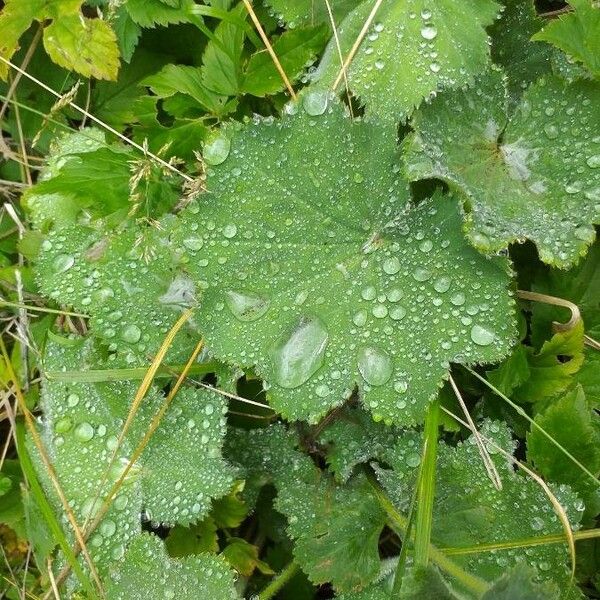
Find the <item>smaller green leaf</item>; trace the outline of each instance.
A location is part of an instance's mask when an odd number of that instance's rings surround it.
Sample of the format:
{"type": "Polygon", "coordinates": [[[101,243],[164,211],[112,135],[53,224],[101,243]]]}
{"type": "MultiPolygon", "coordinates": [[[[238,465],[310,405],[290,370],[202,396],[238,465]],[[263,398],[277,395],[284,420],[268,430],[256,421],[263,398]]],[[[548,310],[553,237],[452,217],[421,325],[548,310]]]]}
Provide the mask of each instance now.
{"type": "Polygon", "coordinates": [[[542,30],[534,35],[532,39],[536,41],[545,41],[559,48],[576,60],[583,63],[595,77],[600,77],[600,8],[591,0],[571,0],[570,3],[575,10],[565,14],[547,24],[542,30]]]}
{"type": "Polygon", "coordinates": [[[529,355],[527,347],[520,344],[513,350],[511,355],[496,368],[487,372],[488,380],[505,395],[510,396],[513,390],[526,382],[530,378],[531,373],[528,359],[529,355]]]}
{"type": "MultiPolygon", "coordinates": [[[[537,415],[535,419],[536,423],[591,472],[600,474],[600,418],[589,406],[582,388],[578,386],[552,403],[543,413],[537,415]]],[[[568,484],[577,492],[584,501],[589,516],[595,516],[600,510],[600,485],[595,485],[588,477],[582,477],[581,472],[573,467],[572,460],[562,452],[537,428],[532,428],[527,437],[527,455],[541,475],[551,481],[568,484]]]]}
{"type": "Polygon", "coordinates": [[[529,371],[529,378],[514,390],[512,397],[516,401],[537,403],[556,395],[565,390],[572,383],[572,377],[580,368],[584,359],[584,349],[583,326],[580,321],[573,329],[556,333],[549,341],[545,342],[538,353],[532,348],[527,348],[529,371]]]}
{"type": "Polygon", "coordinates": [[[171,6],[162,2],[161,0],[127,0],[125,7],[132,20],[143,28],[153,28],[157,26],[166,26],[171,24],[184,23],[188,23],[193,20],[192,11],[195,4],[193,0],[179,0],[176,6],[171,6]]]}
{"type": "Polygon", "coordinates": [[[161,98],[165,98],[181,93],[191,97],[203,108],[209,112],[220,114],[226,99],[208,89],[204,83],[202,70],[197,67],[169,64],[164,67],[161,71],[144,79],[142,83],[150,88],[154,94],[161,98]]]}
{"type": "Polygon", "coordinates": [[[62,67],[76,71],[86,77],[92,77],[99,79],[116,80],[119,66],[119,58],[120,54],[116,36],[109,24],[100,19],[90,19],[77,15],[65,16],[55,20],[44,30],[43,40],[45,48],[52,60],[62,67]]]}
{"type": "Polygon", "coordinates": [[[228,544],[223,551],[222,555],[233,568],[244,577],[251,577],[256,569],[261,573],[267,575],[273,575],[274,572],[267,563],[259,559],[258,554],[258,548],[241,538],[234,537],[229,539],[228,544]]]}
{"type": "MultiPolygon", "coordinates": [[[[314,59],[326,43],[329,36],[328,28],[324,25],[313,27],[298,28],[286,31],[273,42],[273,49],[279,60],[284,71],[288,77],[292,81],[299,77],[305,69],[307,64],[314,59]]],[[[241,91],[260,97],[276,93],[283,90],[285,86],[279,73],[275,66],[271,57],[265,50],[253,54],[246,67],[241,91]]]]}
{"type": "Polygon", "coordinates": [[[170,556],[175,557],[180,557],[207,552],[216,552],[219,550],[217,530],[217,526],[211,517],[207,517],[199,523],[186,527],[178,525],[171,529],[165,541],[166,547],[170,556]]]}
{"type": "Polygon", "coordinates": [[[150,534],[143,534],[136,537],[130,545],[122,562],[108,580],[106,595],[109,600],[147,600],[151,598],[175,598],[179,600],[199,600],[198,591],[202,591],[202,597],[223,600],[231,600],[239,598],[234,586],[235,578],[233,573],[222,558],[209,554],[201,554],[179,560],[169,558],[160,539],[150,534]]]}
{"type": "MultiPolygon", "coordinates": [[[[201,69],[203,86],[215,94],[226,96],[236,96],[241,90],[241,59],[245,37],[245,31],[240,25],[223,19],[214,30],[214,37],[208,41],[202,59],[203,64],[201,69]]],[[[242,2],[230,12],[236,18],[243,18],[247,17],[247,11],[242,2]]]]}
{"type": "Polygon", "coordinates": [[[129,63],[138,44],[142,31],[140,25],[135,22],[127,11],[125,6],[121,4],[115,12],[115,16],[111,23],[115,33],[121,56],[124,62],[129,63]]]}
{"type": "Polygon", "coordinates": [[[237,528],[244,520],[248,513],[248,508],[245,502],[239,497],[239,493],[243,490],[243,482],[237,482],[234,486],[234,490],[227,495],[213,501],[211,516],[219,528],[237,528]]]}
{"type": "Polygon", "coordinates": [[[20,487],[23,477],[18,460],[9,459],[5,459],[0,472],[0,522],[7,525],[21,538],[26,538],[25,523],[25,517],[20,487]]]}

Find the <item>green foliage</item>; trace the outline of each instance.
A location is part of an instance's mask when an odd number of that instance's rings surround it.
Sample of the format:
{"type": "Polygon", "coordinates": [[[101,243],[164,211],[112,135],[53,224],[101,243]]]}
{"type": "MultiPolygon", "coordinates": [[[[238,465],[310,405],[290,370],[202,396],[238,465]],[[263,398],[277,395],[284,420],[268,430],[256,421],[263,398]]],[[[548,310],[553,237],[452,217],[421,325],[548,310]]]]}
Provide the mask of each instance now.
{"type": "Polygon", "coordinates": [[[600,126],[600,116],[595,108],[600,98],[600,85],[581,81],[569,85],[554,77],[539,80],[526,91],[519,106],[512,115],[508,114],[503,73],[492,71],[466,92],[451,92],[441,96],[422,109],[414,120],[416,130],[406,145],[408,175],[413,180],[437,176],[463,195],[468,206],[466,226],[470,240],[478,248],[486,252],[498,251],[513,241],[529,239],[536,243],[542,261],[565,268],[575,263],[596,236],[592,224],[599,220],[597,196],[600,179],[598,144],[596,133],[600,126]],[[549,222],[554,233],[548,236],[549,222]]]}
{"type": "Polygon", "coordinates": [[[112,575],[107,591],[107,598],[114,600],[143,600],[164,595],[184,600],[192,600],[198,597],[198,590],[210,597],[226,600],[238,598],[234,585],[234,576],[224,560],[209,554],[203,554],[178,560],[169,559],[162,543],[157,537],[148,534],[144,534],[136,537],[130,546],[123,561],[112,575]]]}
{"type": "MultiPolygon", "coordinates": [[[[423,99],[435,93],[438,89],[460,87],[472,81],[473,77],[489,65],[489,49],[485,27],[491,24],[497,15],[500,6],[492,0],[468,0],[459,4],[450,0],[398,2],[387,0],[382,4],[370,29],[348,70],[349,87],[366,104],[367,114],[394,121],[406,118],[423,99]]],[[[371,11],[374,2],[364,1],[341,23],[339,38],[342,55],[346,57],[371,11]]],[[[332,38],[317,76],[318,84],[329,86],[336,78],[340,69],[339,54],[336,41],[332,38]]]]}
{"type": "Polygon", "coordinates": [[[594,241],[600,214],[600,84],[597,1],[575,0],[564,8],[548,0],[331,0],[259,1],[205,0],[7,0],[0,11],[0,56],[24,67],[24,75],[0,65],[0,155],[0,303],[2,308],[0,530],[5,565],[0,566],[0,595],[49,597],[51,578],[64,598],[216,598],[388,600],[576,600],[600,595],[600,564],[593,539],[577,540],[575,580],[561,513],[584,538],[598,537],[600,368],[600,243],[594,241]],[[71,517],[85,533],[87,552],[77,551],[71,517]],[[43,443],[41,452],[24,418],[24,400],[43,443]],[[467,409],[482,437],[479,443],[463,422],[467,409]],[[503,484],[493,485],[489,460],[503,484]]]}
{"type": "Polygon", "coordinates": [[[600,77],[600,11],[595,3],[590,0],[571,0],[570,4],[575,10],[562,16],[547,25],[533,37],[534,40],[548,42],[559,48],[572,58],[583,63],[595,77],[600,77]]]}

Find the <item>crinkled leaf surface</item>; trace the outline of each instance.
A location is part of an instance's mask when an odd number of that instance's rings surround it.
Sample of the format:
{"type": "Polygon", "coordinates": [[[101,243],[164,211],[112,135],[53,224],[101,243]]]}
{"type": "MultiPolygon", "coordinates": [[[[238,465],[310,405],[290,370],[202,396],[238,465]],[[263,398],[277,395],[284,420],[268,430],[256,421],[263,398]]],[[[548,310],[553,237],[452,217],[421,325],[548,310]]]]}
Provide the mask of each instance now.
{"type": "Polygon", "coordinates": [[[600,8],[591,0],[572,0],[568,2],[573,6],[574,10],[550,22],[538,33],[534,36],[534,40],[548,42],[559,48],[576,60],[582,62],[589,71],[596,77],[600,77],[600,8]]]}
{"type": "MultiPolygon", "coordinates": [[[[226,406],[222,397],[205,389],[195,390],[187,388],[176,396],[139,460],[132,468],[101,524],[90,539],[90,551],[99,568],[104,571],[112,562],[121,557],[129,540],[140,531],[142,507],[157,522],[188,524],[205,516],[211,508],[211,498],[226,495],[233,483],[233,471],[220,455],[225,431],[224,413],[226,406]]],[[[120,450],[102,489],[99,487],[114,451],[121,428],[137,388],[134,382],[91,384],[45,380],[42,393],[43,422],[42,431],[45,444],[61,485],[79,523],[95,516],[109,490],[121,474],[125,463],[144,435],[152,418],[164,401],[164,397],[153,390],[146,397],[120,450]]],[[[86,370],[89,364],[96,366],[100,359],[88,343],[72,340],[48,344],[44,365],[47,370],[76,369],[86,370]]]]}
{"type": "Polygon", "coordinates": [[[488,260],[472,249],[462,236],[458,207],[452,198],[439,195],[409,209],[407,184],[393,172],[397,160],[394,132],[365,122],[352,123],[337,105],[326,107],[322,95],[308,94],[298,112],[275,122],[264,120],[246,125],[239,131],[230,128],[204,148],[207,162],[217,163],[207,172],[207,194],[183,212],[170,237],[186,273],[204,293],[197,317],[200,328],[216,358],[255,368],[270,383],[270,402],[288,418],[314,421],[348,397],[357,384],[364,402],[375,415],[402,423],[417,423],[447,372],[450,361],[469,363],[495,361],[507,353],[513,339],[513,310],[507,261],[499,257],[488,260]]]}
{"type": "Polygon", "coordinates": [[[466,91],[445,93],[421,110],[414,120],[415,134],[408,140],[406,158],[410,179],[439,178],[464,194],[468,208],[466,228],[471,241],[481,250],[492,252],[504,248],[511,242],[528,238],[536,243],[541,260],[565,268],[575,263],[594,239],[595,233],[592,224],[600,220],[600,112],[596,109],[600,98],[600,84],[583,80],[568,84],[554,77],[541,80],[528,89],[515,113],[508,116],[505,84],[501,71],[492,71],[479,79],[474,87],[466,91]]]}
{"type": "MultiPolygon", "coordinates": [[[[514,471],[514,467],[496,448],[493,443],[512,453],[514,446],[509,429],[503,424],[496,422],[487,422],[479,429],[487,442],[487,447],[502,479],[503,489],[498,492],[488,477],[472,436],[454,448],[440,442],[438,453],[432,542],[439,547],[461,547],[521,539],[562,532],[562,526],[547,496],[534,480],[514,471]]],[[[378,469],[378,477],[393,499],[407,504],[410,499],[420,460],[420,440],[408,436],[399,439],[397,444],[387,452],[384,459],[394,470],[378,469]]],[[[522,549],[507,549],[498,551],[453,556],[453,559],[469,572],[477,575],[487,581],[492,581],[504,574],[506,568],[518,564],[522,556],[522,549]]],[[[545,545],[528,548],[528,563],[538,570],[540,578],[553,580],[564,586],[569,582],[568,554],[564,546],[545,545]]],[[[580,499],[566,486],[557,486],[552,490],[568,514],[573,527],[577,527],[584,507],[580,499]]]]}
{"type": "Polygon", "coordinates": [[[123,561],[111,575],[106,592],[107,600],[147,600],[151,598],[176,598],[180,600],[196,600],[200,597],[218,600],[232,600],[240,597],[235,590],[235,575],[223,559],[211,554],[202,554],[181,559],[172,559],[168,556],[161,539],[148,533],[136,537],[129,547],[123,561]]]}
{"type": "MultiPolygon", "coordinates": [[[[370,29],[348,69],[349,88],[366,104],[368,114],[395,121],[408,116],[423,99],[440,88],[451,88],[463,86],[471,81],[473,76],[484,70],[489,62],[489,44],[485,27],[493,22],[500,8],[493,0],[467,0],[460,2],[449,0],[410,0],[403,2],[384,0],[377,13],[370,29]]],[[[374,5],[374,1],[364,1],[340,25],[339,38],[343,57],[347,56],[374,5]]],[[[332,39],[316,76],[320,85],[329,86],[336,78],[340,69],[339,53],[336,40],[332,39]]]]}

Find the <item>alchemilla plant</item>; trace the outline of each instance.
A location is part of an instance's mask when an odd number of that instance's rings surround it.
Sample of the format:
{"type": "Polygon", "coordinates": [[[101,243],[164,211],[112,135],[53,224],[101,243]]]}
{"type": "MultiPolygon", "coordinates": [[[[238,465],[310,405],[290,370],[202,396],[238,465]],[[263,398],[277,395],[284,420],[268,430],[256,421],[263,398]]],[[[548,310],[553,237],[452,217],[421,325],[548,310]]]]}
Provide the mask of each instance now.
{"type": "Polygon", "coordinates": [[[2,226],[1,235],[3,434],[0,506],[4,596],[135,600],[150,598],[409,600],[569,600],[599,597],[600,486],[600,246],[594,241],[600,220],[600,7],[596,1],[466,0],[205,0],[5,0],[0,15],[0,81],[2,226]]]}

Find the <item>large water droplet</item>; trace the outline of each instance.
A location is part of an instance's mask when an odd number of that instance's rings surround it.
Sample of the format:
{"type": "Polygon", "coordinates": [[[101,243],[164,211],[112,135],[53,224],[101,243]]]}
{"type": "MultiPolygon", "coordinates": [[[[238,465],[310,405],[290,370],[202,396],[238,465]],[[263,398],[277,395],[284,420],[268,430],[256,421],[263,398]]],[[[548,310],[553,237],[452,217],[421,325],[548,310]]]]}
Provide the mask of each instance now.
{"type": "Polygon", "coordinates": [[[257,320],[265,314],[270,305],[269,299],[254,293],[243,291],[228,290],[225,294],[225,299],[228,307],[234,316],[241,321],[246,322],[257,320]]]}
{"type": "Polygon", "coordinates": [[[82,422],[74,429],[74,434],[77,439],[82,442],[86,442],[92,439],[94,435],[94,429],[90,424],[86,422],[82,422]]]}
{"type": "Polygon", "coordinates": [[[495,338],[494,332],[479,325],[474,325],[471,330],[471,338],[474,343],[478,345],[485,346],[492,344],[495,338]]]}
{"type": "Polygon", "coordinates": [[[275,381],[284,388],[295,388],[306,382],[322,365],[328,340],[328,332],[322,321],[316,317],[303,317],[295,328],[279,340],[272,349],[270,353],[275,381]]]}
{"type": "Polygon", "coordinates": [[[224,162],[227,158],[230,152],[231,147],[231,143],[230,139],[223,135],[219,134],[217,136],[210,140],[204,145],[203,152],[203,157],[205,162],[210,165],[216,166],[224,162]]]}
{"type": "Polygon", "coordinates": [[[386,352],[378,348],[372,347],[362,347],[358,353],[358,367],[361,374],[366,382],[374,386],[379,386],[385,384],[391,376],[393,371],[393,367],[392,360],[386,352]]]}
{"type": "Polygon", "coordinates": [[[228,224],[223,227],[223,234],[226,238],[230,239],[234,237],[237,233],[237,227],[235,224],[231,223],[232,224],[228,224]]]}
{"type": "Polygon", "coordinates": [[[437,35],[437,29],[434,25],[428,24],[421,29],[421,35],[424,39],[429,40],[433,40],[437,35]]]}
{"type": "Polygon", "coordinates": [[[121,337],[125,342],[130,343],[136,343],[140,340],[141,336],[141,331],[139,327],[134,324],[130,324],[132,325],[127,326],[123,329],[121,333],[121,337]]]}
{"type": "Polygon", "coordinates": [[[314,116],[322,115],[327,108],[328,102],[328,92],[324,91],[313,91],[306,95],[303,100],[303,107],[307,114],[314,116]]]}
{"type": "Polygon", "coordinates": [[[393,275],[397,273],[400,269],[400,262],[398,258],[394,256],[386,259],[383,263],[383,269],[386,274],[393,275]]]}
{"type": "Polygon", "coordinates": [[[53,268],[56,273],[62,273],[68,270],[74,265],[75,259],[73,256],[65,254],[60,254],[56,256],[53,262],[53,268]]]}
{"type": "Polygon", "coordinates": [[[596,168],[600,167],[600,154],[598,154],[589,157],[586,162],[590,168],[596,168]]]}

